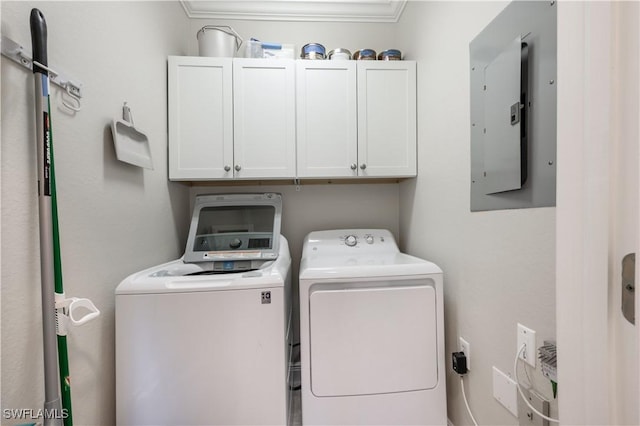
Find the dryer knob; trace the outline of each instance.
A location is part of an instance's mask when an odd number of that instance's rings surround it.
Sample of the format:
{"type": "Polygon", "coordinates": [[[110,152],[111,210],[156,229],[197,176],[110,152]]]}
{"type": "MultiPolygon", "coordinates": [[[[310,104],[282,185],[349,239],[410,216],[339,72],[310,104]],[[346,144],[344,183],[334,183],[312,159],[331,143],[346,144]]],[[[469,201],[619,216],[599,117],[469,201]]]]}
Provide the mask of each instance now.
{"type": "Polygon", "coordinates": [[[373,244],[374,242],[374,237],[370,235],[367,235],[365,238],[366,243],[369,244],[373,244]]]}
{"type": "Polygon", "coordinates": [[[345,244],[350,247],[352,247],[356,245],[357,244],[357,240],[356,236],[352,235],[350,235],[345,238],[345,244]]]}

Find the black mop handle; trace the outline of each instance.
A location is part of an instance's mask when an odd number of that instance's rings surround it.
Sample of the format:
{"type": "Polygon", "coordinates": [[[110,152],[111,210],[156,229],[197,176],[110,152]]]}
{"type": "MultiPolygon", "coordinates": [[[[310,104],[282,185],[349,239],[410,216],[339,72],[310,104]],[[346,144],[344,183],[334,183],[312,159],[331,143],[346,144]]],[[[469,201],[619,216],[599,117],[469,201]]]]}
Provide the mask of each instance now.
{"type": "Polygon", "coordinates": [[[33,65],[33,72],[36,73],[48,74],[48,71],[40,66],[48,67],[47,50],[47,28],[45,19],[43,13],[35,8],[31,10],[30,18],[30,22],[32,45],[32,52],[34,64],[33,65]]]}

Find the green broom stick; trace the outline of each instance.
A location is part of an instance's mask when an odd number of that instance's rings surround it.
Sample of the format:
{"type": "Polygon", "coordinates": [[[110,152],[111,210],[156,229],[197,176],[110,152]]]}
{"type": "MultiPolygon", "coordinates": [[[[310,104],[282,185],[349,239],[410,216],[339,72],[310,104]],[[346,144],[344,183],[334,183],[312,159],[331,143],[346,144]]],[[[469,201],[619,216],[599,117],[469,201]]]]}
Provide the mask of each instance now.
{"type": "MultiPolygon", "coordinates": [[[[65,296],[63,286],[63,281],[59,230],[57,204],[57,197],[55,175],[55,167],[53,147],[53,132],[52,133],[50,150],[51,160],[51,203],[53,223],[53,245],[54,267],[55,297],[56,305],[65,301],[65,296]]],[[[60,322],[59,314],[66,314],[66,312],[58,310],[57,320],[58,322],[57,333],[58,361],[60,382],[62,402],[64,426],[73,426],[71,398],[71,388],[70,383],[66,328],[61,332],[60,322]]]]}
{"type": "Polygon", "coordinates": [[[30,20],[33,54],[33,70],[35,78],[38,166],[38,186],[40,223],[43,326],[45,373],[45,426],[61,424],[63,418],[65,426],[72,425],[66,337],[58,335],[59,325],[58,304],[61,293],[63,300],[62,280],[55,186],[55,176],[53,162],[53,144],[51,126],[47,48],[47,27],[43,13],[35,8],[31,10],[30,20]],[[62,392],[62,405],[60,401],[60,394],[57,389],[59,379],[62,392]],[[54,368],[57,361],[58,369],[54,368]]]}

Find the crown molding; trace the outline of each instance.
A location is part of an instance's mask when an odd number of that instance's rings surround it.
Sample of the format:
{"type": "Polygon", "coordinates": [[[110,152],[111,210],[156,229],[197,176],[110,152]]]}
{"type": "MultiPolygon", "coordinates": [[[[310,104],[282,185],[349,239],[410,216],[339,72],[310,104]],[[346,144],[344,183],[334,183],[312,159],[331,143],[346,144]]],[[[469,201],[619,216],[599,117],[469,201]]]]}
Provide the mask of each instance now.
{"type": "Polygon", "coordinates": [[[392,23],[398,21],[406,4],[407,0],[289,0],[251,1],[202,0],[180,0],[186,14],[190,18],[199,18],[229,20],[303,21],[340,22],[363,22],[392,23]]]}

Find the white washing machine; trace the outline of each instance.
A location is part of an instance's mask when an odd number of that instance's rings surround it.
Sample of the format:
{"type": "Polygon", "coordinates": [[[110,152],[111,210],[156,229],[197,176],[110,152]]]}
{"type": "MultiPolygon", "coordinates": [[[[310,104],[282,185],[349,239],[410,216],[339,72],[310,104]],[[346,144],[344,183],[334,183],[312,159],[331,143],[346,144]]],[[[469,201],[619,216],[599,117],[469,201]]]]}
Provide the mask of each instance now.
{"type": "Polygon", "coordinates": [[[391,233],[387,230],[371,229],[351,229],[311,232],[304,243],[300,269],[300,308],[302,424],[345,425],[401,424],[442,425],[447,424],[444,345],[442,271],[435,264],[400,252],[391,233]]]}
{"type": "Polygon", "coordinates": [[[116,408],[118,425],[209,425],[288,424],[291,405],[288,378],[289,371],[291,306],[290,301],[290,255],[287,240],[280,235],[281,197],[277,194],[233,194],[197,196],[184,257],[134,274],[125,279],[116,289],[116,408]]]}

